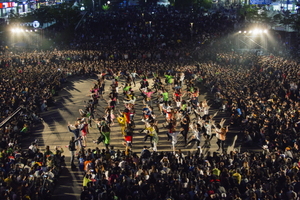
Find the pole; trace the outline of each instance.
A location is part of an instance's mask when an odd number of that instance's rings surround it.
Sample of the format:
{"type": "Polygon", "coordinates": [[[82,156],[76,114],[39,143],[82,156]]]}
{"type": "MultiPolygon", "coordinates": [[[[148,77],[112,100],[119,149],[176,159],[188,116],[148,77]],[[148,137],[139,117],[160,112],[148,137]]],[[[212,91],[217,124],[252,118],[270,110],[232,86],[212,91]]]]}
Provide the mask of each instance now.
{"type": "Polygon", "coordinates": [[[190,24],[191,26],[191,30],[190,28],[191,34],[191,40],[193,36],[193,22],[191,22],[190,24]]]}

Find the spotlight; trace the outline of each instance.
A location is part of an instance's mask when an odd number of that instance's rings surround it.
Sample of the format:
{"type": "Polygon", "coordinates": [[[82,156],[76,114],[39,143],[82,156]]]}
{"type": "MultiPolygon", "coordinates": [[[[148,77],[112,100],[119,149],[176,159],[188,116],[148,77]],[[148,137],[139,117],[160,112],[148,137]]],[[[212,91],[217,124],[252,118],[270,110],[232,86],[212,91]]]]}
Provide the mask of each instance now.
{"type": "Polygon", "coordinates": [[[240,33],[242,33],[242,31],[237,32],[240,33]]]}
{"type": "Polygon", "coordinates": [[[16,27],[14,32],[18,33],[23,31],[21,30],[23,29],[18,28],[17,29],[16,27]]]}
{"type": "Polygon", "coordinates": [[[244,33],[247,33],[247,31],[244,31],[244,33]]]}

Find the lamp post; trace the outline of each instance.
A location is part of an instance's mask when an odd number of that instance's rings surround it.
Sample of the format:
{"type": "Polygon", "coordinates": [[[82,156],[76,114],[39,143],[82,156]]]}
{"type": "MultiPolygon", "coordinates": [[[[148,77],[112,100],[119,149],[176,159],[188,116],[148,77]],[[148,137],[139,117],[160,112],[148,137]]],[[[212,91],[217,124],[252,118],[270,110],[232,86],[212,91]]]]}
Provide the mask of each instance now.
{"type": "Polygon", "coordinates": [[[93,13],[94,15],[95,9],[95,4],[94,0],[92,0],[92,7],[93,11],[92,9],[93,13]]]}
{"type": "Polygon", "coordinates": [[[149,43],[151,39],[151,31],[152,25],[152,21],[149,21],[149,35],[148,33],[149,43]]]}
{"type": "Polygon", "coordinates": [[[193,22],[191,22],[190,25],[191,39],[193,36],[193,22]]]}

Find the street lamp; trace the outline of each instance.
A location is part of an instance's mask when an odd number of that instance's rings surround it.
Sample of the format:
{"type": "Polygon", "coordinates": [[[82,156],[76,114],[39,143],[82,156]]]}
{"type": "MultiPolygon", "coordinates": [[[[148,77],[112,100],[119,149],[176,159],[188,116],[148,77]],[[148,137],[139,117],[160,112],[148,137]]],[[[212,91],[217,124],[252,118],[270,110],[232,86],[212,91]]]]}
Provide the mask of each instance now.
{"type": "Polygon", "coordinates": [[[193,22],[191,22],[190,25],[191,29],[190,27],[191,35],[191,39],[193,35],[193,22]]]}
{"type": "Polygon", "coordinates": [[[149,34],[148,35],[149,41],[150,43],[151,35],[151,31],[152,33],[151,29],[152,23],[151,25],[152,21],[149,21],[149,34]]]}

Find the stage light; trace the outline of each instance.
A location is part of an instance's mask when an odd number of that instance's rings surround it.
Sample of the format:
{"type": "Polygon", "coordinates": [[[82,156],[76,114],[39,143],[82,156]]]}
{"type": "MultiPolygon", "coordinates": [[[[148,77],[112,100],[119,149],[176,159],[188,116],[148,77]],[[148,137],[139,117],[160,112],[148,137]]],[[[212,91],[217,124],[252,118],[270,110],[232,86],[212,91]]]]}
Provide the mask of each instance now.
{"type": "Polygon", "coordinates": [[[19,33],[25,31],[23,29],[17,28],[12,28],[11,31],[15,33],[19,33]]]}

